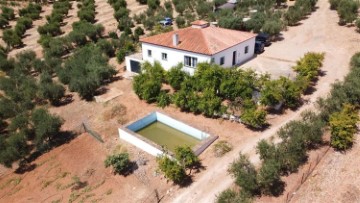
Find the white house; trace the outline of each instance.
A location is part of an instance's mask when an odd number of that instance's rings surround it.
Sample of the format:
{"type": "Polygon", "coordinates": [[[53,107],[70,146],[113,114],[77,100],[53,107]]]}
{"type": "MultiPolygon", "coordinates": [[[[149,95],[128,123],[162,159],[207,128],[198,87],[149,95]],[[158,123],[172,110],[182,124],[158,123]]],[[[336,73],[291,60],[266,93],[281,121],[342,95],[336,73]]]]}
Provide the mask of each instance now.
{"type": "Polygon", "coordinates": [[[205,21],[200,20],[193,22],[191,27],[186,28],[140,39],[142,46],[142,53],[126,57],[126,67],[127,71],[138,72],[141,62],[146,61],[153,62],[158,60],[166,71],[180,63],[183,63],[183,70],[193,74],[196,67],[197,63],[204,62],[215,63],[227,68],[238,65],[252,58],[254,54],[255,39],[255,35],[251,33],[227,29],[211,26],[205,21]]]}

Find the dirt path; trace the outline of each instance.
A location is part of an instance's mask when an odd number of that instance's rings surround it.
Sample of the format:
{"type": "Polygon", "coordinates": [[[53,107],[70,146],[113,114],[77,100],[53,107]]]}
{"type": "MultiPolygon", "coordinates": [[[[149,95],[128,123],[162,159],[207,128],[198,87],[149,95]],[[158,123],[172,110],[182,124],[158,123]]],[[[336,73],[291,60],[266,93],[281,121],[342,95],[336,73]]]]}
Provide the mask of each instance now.
{"type": "MultiPolygon", "coordinates": [[[[315,91],[310,97],[310,101],[314,101],[321,96],[326,96],[330,89],[332,83],[337,80],[341,80],[348,72],[348,65],[350,58],[355,52],[360,51],[360,35],[352,29],[337,26],[338,18],[336,12],[329,10],[329,4],[327,0],[319,0],[317,11],[311,15],[308,19],[302,21],[302,25],[295,27],[291,27],[288,31],[283,33],[284,40],[274,44],[265,51],[264,56],[286,59],[291,61],[296,60],[308,51],[325,52],[326,55],[323,69],[326,75],[319,80],[315,91]]],[[[291,120],[299,118],[301,112],[307,109],[314,108],[314,104],[310,103],[303,106],[295,112],[289,112],[275,119],[277,119],[270,128],[263,132],[258,133],[256,132],[247,140],[236,145],[233,151],[217,161],[213,165],[208,166],[204,174],[200,177],[189,187],[181,189],[175,194],[173,198],[169,198],[164,202],[197,202],[213,202],[217,194],[231,186],[233,180],[227,173],[228,165],[238,156],[238,152],[241,151],[250,155],[251,161],[258,163],[259,161],[254,149],[257,143],[261,139],[268,139],[282,126],[291,120]]]]}
{"type": "Polygon", "coordinates": [[[77,21],[79,21],[79,18],[77,17],[77,13],[79,9],[78,8],[77,6],[78,2],[76,1],[72,1],[72,6],[68,13],[67,19],[66,17],[63,22],[64,22],[64,26],[61,27],[61,29],[64,33],[60,36],[64,36],[66,35],[70,32],[72,31],[72,24],[77,21]]]}
{"type": "Polygon", "coordinates": [[[97,20],[96,24],[101,24],[103,25],[105,29],[104,34],[106,35],[110,32],[115,31],[116,33],[118,23],[114,17],[114,11],[110,4],[106,2],[108,1],[106,0],[97,0],[99,1],[95,1],[97,15],[96,13],[96,20],[97,20]]]}
{"type": "Polygon", "coordinates": [[[37,41],[40,39],[40,35],[37,30],[39,26],[40,26],[44,25],[47,21],[45,16],[50,15],[53,9],[52,4],[48,4],[50,5],[46,5],[42,6],[42,11],[43,11],[40,15],[40,19],[33,21],[33,27],[27,30],[26,31],[22,40],[25,46],[19,49],[13,49],[9,54],[9,56],[14,56],[19,53],[26,50],[34,50],[38,57],[42,57],[42,50],[43,50],[41,46],[37,41]]]}
{"type": "Polygon", "coordinates": [[[129,0],[125,1],[127,2],[127,8],[131,11],[130,14],[131,18],[134,14],[138,14],[137,15],[141,13],[147,9],[147,5],[146,4],[144,5],[139,4],[136,0],[129,0]]]}

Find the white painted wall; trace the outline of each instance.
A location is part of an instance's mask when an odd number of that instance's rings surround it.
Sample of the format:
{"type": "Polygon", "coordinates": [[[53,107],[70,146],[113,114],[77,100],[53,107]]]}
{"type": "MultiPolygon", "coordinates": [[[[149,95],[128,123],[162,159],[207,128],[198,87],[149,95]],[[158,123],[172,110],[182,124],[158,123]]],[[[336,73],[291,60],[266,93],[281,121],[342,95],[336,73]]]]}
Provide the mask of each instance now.
{"type": "Polygon", "coordinates": [[[150,154],[154,156],[158,156],[162,154],[163,154],[163,152],[155,147],[149,144],[134,136],[130,133],[123,129],[119,128],[118,130],[119,130],[120,139],[122,139],[132,144],[150,154]]]}
{"type": "MultiPolygon", "coordinates": [[[[220,58],[224,56],[225,58],[225,62],[222,66],[226,68],[233,67],[232,63],[233,57],[233,52],[235,51],[237,52],[236,61],[236,65],[242,64],[253,57],[254,53],[255,37],[254,37],[246,41],[216,54],[212,56],[201,54],[175,49],[160,46],[142,42],[142,49],[143,61],[148,61],[153,64],[155,61],[159,61],[162,65],[165,70],[169,70],[170,68],[175,66],[180,63],[184,63],[184,56],[196,57],[198,63],[205,62],[210,62],[213,57],[215,63],[220,65],[220,58]],[[167,60],[162,60],[162,53],[167,53],[167,60]],[[148,50],[151,50],[152,54],[150,58],[148,55],[148,50]],[[248,53],[245,54],[245,47],[248,46],[248,53]]],[[[184,66],[182,69],[192,75],[194,74],[195,68],[187,67],[184,66]]],[[[126,58],[126,66],[128,71],[130,71],[130,62],[129,58],[126,58]]]]}
{"type": "Polygon", "coordinates": [[[225,58],[225,63],[221,66],[228,68],[233,67],[232,63],[233,59],[233,51],[237,51],[236,64],[237,65],[241,64],[253,57],[254,53],[255,43],[255,37],[244,42],[225,50],[214,55],[213,58],[215,59],[214,63],[219,64],[220,64],[220,58],[224,56],[225,58]],[[248,46],[248,52],[249,53],[245,54],[245,47],[248,46]]]}
{"type": "MultiPolygon", "coordinates": [[[[159,61],[162,65],[165,70],[168,70],[173,67],[179,64],[180,63],[184,63],[184,56],[187,56],[196,57],[198,63],[205,62],[210,62],[211,58],[211,56],[180,50],[164,47],[151,44],[147,43],[142,43],[142,49],[143,59],[144,61],[148,61],[152,63],[154,63],[154,61],[159,61]],[[167,53],[167,60],[162,60],[162,53],[167,53]],[[152,55],[150,58],[148,55],[148,50],[152,50],[152,55]]],[[[184,67],[184,71],[188,72],[192,75],[194,72],[194,68],[188,67],[184,67]]]]}

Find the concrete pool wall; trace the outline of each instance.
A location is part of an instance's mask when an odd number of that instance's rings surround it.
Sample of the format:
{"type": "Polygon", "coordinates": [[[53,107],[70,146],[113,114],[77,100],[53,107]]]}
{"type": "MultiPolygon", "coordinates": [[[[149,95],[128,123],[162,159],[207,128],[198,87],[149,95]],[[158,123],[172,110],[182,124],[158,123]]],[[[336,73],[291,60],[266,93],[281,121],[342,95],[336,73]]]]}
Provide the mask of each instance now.
{"type": "Polygon", "coordinates": [[[218,136],[213,136],[205,132],[199,130],[160,112],[153,112],[148,115],[124,127],[119,128],[119,133],[120,139],[124,140],[132,144],[150,154],[156,156],[163,154],[161,148],[158,144],[153,142],[138,134],[136,132],[145,127],[157,121],[169,126],[186,134],[200,140],[200,143],[193,148],[194,153],[197,155],[201,154],[208,146],[218,138],[218,136]]]}

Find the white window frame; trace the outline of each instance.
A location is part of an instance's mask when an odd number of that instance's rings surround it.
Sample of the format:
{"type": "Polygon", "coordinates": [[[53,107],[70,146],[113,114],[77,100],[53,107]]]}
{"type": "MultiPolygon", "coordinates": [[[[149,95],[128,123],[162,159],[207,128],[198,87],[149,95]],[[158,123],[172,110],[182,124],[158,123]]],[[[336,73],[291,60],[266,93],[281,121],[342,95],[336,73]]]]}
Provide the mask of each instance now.
{"type": "Polygon", "coordinates": [[[152,57],[152,50],[148,49],[147,52],[148,57],[152,57]]]}
{"type": "Polygon", "coordinates": [[[249,51],[249,46],[245,46],[244,54],[245,53],[246,55],[249,51]]]}
{"type": "Polygon", "coordinates": [[[185,67],[189,67],[193,68],[197,66],[197,58],[195,57],[193,57],[185,55],[184,58],[184,65],[185,67]]]}
{"type": "Polygon", "coordinates": [[[167,61],[168,60],[167,53],[161,53],[162,60],[167,61]]]}

